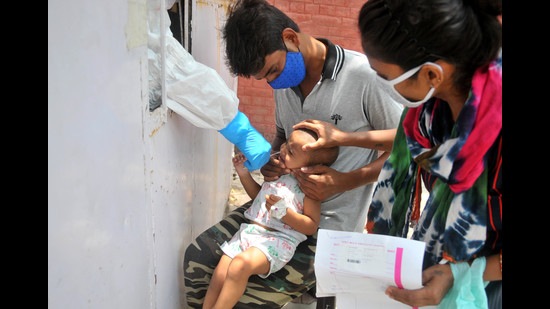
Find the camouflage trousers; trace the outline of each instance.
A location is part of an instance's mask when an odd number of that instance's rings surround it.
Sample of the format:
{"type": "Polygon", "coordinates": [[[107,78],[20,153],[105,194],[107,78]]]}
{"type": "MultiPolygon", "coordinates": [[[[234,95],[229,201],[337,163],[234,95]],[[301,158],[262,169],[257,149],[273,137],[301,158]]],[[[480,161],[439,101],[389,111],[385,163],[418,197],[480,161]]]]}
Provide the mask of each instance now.
{"type": "MultiPolygon", "coordinates": [[[[244,294],[234,308],[241,309],[274,308],[279,308],[315,286],[315,278],[313,265],[317,239],[317,234],[309,237],[297,247],[295,254],[291,261],[280,270],[263,279],[256,275],[251,276],[244,294]]],[[[244,211],[250,207],[251,201],[229,213],[225,218],[199,235],[187,248],[185,252],[183,265],[186,297],[186,301],[189,308],[201,308],[213,272],[223,253],[219,246],[229,240],[239,229],[241,223],[249,221],[244,216],[244,211]]]]}

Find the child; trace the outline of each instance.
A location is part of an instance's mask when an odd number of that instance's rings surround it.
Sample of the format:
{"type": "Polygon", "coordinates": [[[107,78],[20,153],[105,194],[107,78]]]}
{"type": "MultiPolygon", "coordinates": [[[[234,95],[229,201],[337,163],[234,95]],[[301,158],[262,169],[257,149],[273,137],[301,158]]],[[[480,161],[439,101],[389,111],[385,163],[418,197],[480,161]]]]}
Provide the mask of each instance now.
{"type": "MultiPolygon", "coordinates": [[[[240,229],[229,242],[225,242],[221,247],[224,253],[214,272],[205,297],[203,309],[233,308],[245,290],[249,277],[256,274],[263,278],[281,269],[292,257],[298,244],[317,231],[320,219],[320,201],[309,198],[301,191],[295,178],[290,174],[282,175],[279,179],[259,185],[243,165],[246,158],[240,153],[233,158],[233,163],[245,190],[250,197],[254,199],[252,206],[246,210],[245,216],[251,223],[241,223],[240,229]]],[[[325,148],[306,152],[301,149],[303,145],[317,140],[317,133],[308,129],[296,129],[291,134],[287,142],[280,146],[279,160],[290,170],[318,164],[331,165],[338,157],[339,147],[325,148]]]]}

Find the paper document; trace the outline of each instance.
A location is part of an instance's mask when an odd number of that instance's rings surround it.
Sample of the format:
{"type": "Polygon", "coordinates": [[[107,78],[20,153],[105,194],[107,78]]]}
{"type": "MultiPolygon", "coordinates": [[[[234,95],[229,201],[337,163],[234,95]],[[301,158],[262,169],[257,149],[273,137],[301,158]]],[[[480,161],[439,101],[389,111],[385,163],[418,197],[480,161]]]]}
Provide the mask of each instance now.
{"type": "Polygon", "coordinates": [[[407,289],[417,289],[422,287],[422,264],[425,246],[424,242],[397,237],[382,235],[319,229],[314,266],[315,270],[317,297],[336,296],[336,305],[338,309],[372,308],[397,309],[408,309],[412,307],[391,299],[384,293],[387,286],[391,285],[407,289]]]}

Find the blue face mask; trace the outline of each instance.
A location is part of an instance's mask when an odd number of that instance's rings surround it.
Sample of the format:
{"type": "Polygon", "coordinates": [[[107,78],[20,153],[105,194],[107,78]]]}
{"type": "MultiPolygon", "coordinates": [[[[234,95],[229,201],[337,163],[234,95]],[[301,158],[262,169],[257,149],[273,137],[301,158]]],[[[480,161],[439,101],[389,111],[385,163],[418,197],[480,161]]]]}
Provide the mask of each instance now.
{"type": "Polygon", "coordinates": [[[304,80],[306,73],[305,65],[304,61],[303,56],[300,52],[291,52],[287,51],[286,56],[286,60],[285,65],[280,75],[272,81],[267,83],[274,89],[280,89],[289,88],[297,86],[304,80]]]}

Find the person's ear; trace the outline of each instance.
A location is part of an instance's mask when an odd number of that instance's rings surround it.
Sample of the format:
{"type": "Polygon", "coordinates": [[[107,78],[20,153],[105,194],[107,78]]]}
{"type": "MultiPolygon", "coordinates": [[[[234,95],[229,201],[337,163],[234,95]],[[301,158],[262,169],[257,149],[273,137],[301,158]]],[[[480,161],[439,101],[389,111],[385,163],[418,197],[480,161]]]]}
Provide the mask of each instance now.
{"type": "MultiPolygon", "coordinates": [[[[285,44],[292,43],[292,45],[296,46],[294,47],[299,50],[299,48],[300,42],[297,34],[293,29],[289,28],[285,28],[282,33],[283,39],[285,43],[285,44]]],[[[295,51],[294,50],[294,48],[290,47],[289,50],[295,51]]],[[[287,45],[287,49],[290,46],[288,45],[287,45]]]]}
{"type": "Polygon", "coordinates": [[[427,64],[422,67],[420,75],[421,73],[428,80],[432,87],[436,88],[442,83],[444,76],[443,69],[434,65],[428,64],[427,64]]]}

